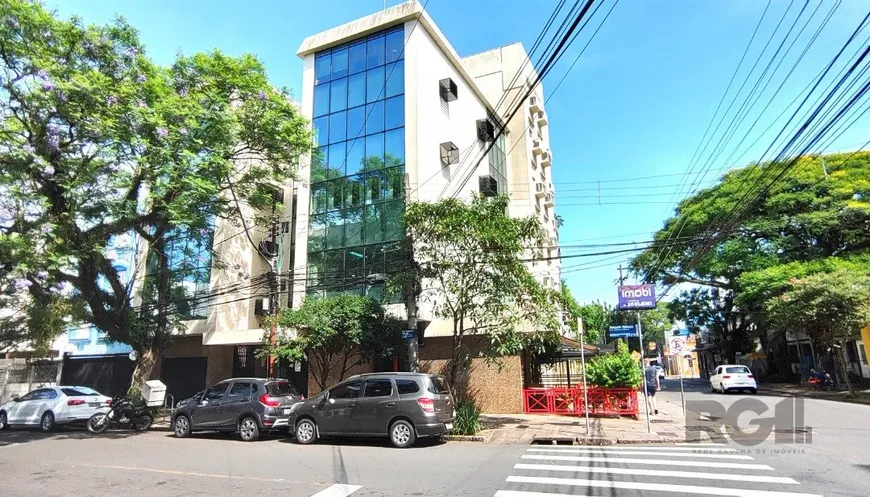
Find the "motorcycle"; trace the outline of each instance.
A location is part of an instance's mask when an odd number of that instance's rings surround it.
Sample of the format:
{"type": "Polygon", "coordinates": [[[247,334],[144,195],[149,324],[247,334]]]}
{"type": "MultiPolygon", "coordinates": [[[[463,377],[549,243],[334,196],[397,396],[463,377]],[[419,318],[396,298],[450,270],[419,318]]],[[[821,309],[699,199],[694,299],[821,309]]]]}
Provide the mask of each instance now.
{"type": "Polygon", "coordinates": [[[128,399],[122,395],[113,399],[107,411],[97,412],[90,417],[87,423],[87,429],[90,433],[97,434],[103,433],[111,426],[116,426],[124,428],[131,428],[139,432],[148,430],[151,426],[153,422],[153,417],[149,408],[145,406],[137,407],[132,406],[128,399]]]}

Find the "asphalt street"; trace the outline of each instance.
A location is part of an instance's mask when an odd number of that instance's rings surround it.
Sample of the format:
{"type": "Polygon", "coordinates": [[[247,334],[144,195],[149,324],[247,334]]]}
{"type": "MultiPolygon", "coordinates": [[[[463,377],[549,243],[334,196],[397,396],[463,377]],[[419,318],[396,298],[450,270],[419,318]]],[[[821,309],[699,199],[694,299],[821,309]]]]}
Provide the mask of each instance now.
{"type": "MultiPolygon", "coordinates": [[[[281,436],[247,444],[229,436],[206,434],[178,440],[166,432],[131,433],[117,430],[98,437],[70,429],[50,434],[12,429],[0,434],[0,496],[92,496],[109,494],[242,496],[271,494],[302,497],[451,496],[545,497],[563,495],[623,496],[660,495],[716,495],[758,497],[865,496],[870,475],[867,419],[870,407],[808,399],[801,405],[812,439],[785,445],[749,432],[753,422],[768,414],[738,415],[733,407],[748,398],[759,400],[773,410],[783,397],[710,394],[703,382],[686,382],[690,408],[705,400],[721,403],[726,417],[748,432],[725,444],[622,445],[609,447],[558,446],[513,446],[455,442],[432,442],[406,450],[395,449],[380,441],[324,441],[312,446],[300,446],[281,436]]],[[[659,401],[680,403],[678,382],[667,380],[659,401]]],[[[698,413],[689,412],[689,425],[698,413]]]]}

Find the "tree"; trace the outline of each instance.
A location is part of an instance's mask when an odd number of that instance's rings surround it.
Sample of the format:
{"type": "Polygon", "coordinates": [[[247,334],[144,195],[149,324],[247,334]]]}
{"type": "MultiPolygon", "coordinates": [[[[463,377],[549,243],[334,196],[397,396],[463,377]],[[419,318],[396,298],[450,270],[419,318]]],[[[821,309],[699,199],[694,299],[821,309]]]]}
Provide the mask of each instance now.
{"type": "Polygon", "coordinates": [[[421,300],[431,304],[435,315],[452,323],[452,341],[449,378],[454,388],[458,366],[468,356],[463,340],[469,333],[486,338],[484,352],[488,358],[495,360],[500,356],[516,354],[525,349],[542,350],[550,343],[558,342],[559,319],[558,312],[558,296],[547,290],[533,277],[522,257],[528,247],[542,244],[542,229],[535,217],[513,218],[507,214],[508,200],[504,195],[491,198],[476,196],[469,202],[451,198],[432,203],[413,202],[408,207],[404,217],[418,267],[415,274],[422,282],[421,300]]]}
{"type": "Polygon", "coordinates": [[[617,339],[616,348],[616,353],[604,355],[592,358],[587,365],[586,377],[588,382],[593,385],[606,388],[636,388],[642,380],[642,371],[637,362],[631,357],[627,343],[617,339]]]}
{"type": "Polygon", "coordinates": [[[276,344],[270,347],[269,354],[294,361],[305,360],[310,361],[312,376],[321,390],[343,380],[355,367],[394,355],[402,348],[401,332],[404,322],[394,317],[386,315],[383,306],[373,299],[349,294],[340,294],[323,299],[307,298],[299,309],[283,309],[278,319],[280,330],[276,344]]]}
{"type": "Polygon", "coordinates": [[[781,295],[767,301],[766,306],[769,313],[771,325],[782,331],[804,330],[814,341],[825,346],[837,348],[837,357],[841,372],[841,376],[847,384],[850,394],[854,394],[844,356],[845,341],[859,338],[861,328],[870,323],[870,271],[858,272],[847,269],[839,269],[829,273],[818,273],[799,279],[795,278],[790,282],[789,289],[781,295]]]}
{"type": "Polygon", "coordinates": [[[311,133],[285,90],[277,90],[268,83],[263,65],[253,56],[230,57],[218,52],[178,57],[171,67],[159,67],[146,57],[136,31],[122,19],[105,26],[84,26],[80,19],[59,20],[38,4],[19,0],[0,0],[0,120],[0,199],[0,255],[15,266],[2,277],[17,281],[37,308],[52,300],[67,300],[70,309],[80,309],[84,319],[106,332],[108,339],[128,343],[140,352],[133,383],[147,379],[158,356],[169,344],[173,329],[179,326],[177,296],[184,293],[176,279],[192,264],[170,265],[170,248],[182,240],[208,240],[214,221],[241,216],[243,203],[255,210],[271,208],[273,187],[292,177],[300,155],[310,150],[311,133]],[[149,268],[141,307],[132,306],[131,285],[125,285],[105,249],[115,237],[135,232],[149,247],[149,268]]]}
{"type": "Polygon", "coordinates": [[[562,280],[560,301],[562,309],[566,312],[567,324],[574,333],[575,339],[579,339],[578,320],[582,319],[584,334],[584,342],[592,344],[599,343],[603,332],[607,330],[607,315],[603,307],[598,304],[580,305],[574,298],[566,282],[562,280]]]}
{"type": "MultiPolygon", "coordinates": [[[[751,198],[749,185],[756,185],[782,164],[776,163],[754,164],[727,172],[717,185],[700,191],[679,203],[675,213],[655,235],[653,245],[632,260],[630,269],[646,281],[667,285],[687,283],[718,291],[713,313],[721,317],[718,332],[728,360],[734,360],[737,352],[745,352],[754,335],[764,331],[756,324],[763,323],[763,301],[739,297],[741,281],[751,273],[794,262],[805,262],[832,257],[847,257],[868,251],[870,244],[866,232],[870,217],[870,203],[867,199],[866,179],[870,173],[870,152],[857,152],[848,154],[832,154],[824,157],[808,156],[800,158],[788,174],[772,185],[765,198],[751,198]]],[[[712,303],[712,295],[687,292],[674,299],[684,303],[674,305],[710,312],[707,306],[699,305],[699,298],[712,303]]]]}

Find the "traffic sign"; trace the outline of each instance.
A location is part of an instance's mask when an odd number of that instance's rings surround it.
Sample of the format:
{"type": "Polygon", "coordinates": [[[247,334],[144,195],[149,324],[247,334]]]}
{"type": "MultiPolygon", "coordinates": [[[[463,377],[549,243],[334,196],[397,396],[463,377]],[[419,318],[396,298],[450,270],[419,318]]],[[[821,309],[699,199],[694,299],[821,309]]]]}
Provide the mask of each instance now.
{"type": "Polygon", "coordinates": [[[417,330],[413,329],[409,329],[411,330],[403,330],[402,333],[402,339],[407,340],[416,338],[417,334],[417,330]]]}
{"type": "Polygon", "coordinates": [[[619,325],[617,326],[609,326],[609,336],[612,338],[637,337],[637,330],[636,325],[619,325]]]}

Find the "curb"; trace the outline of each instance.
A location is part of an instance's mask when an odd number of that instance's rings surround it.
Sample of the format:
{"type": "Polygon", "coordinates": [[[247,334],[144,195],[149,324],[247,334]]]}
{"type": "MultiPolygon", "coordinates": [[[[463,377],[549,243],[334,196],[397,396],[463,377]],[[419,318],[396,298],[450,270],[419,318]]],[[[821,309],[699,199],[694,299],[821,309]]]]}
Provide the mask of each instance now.
{"type": "Polygon", "coordinates": [[[482,436],[455,435],[442,435],[442,440],[448,441],[463,442],[485,442],[485,438],[482,436]]]}
{"type": "Polygon", "coordinates": [[[807,392],[795,392],[773,388],[761,388],[757,391],[760,393],[771,393],[791,397],[807,398],[811,399],[832,401],[863,405],[870,405],[870,401],[866,400],[851,399],[847,397],[841,398],[834,398],[823,396],[817,396],[807,392]]]}

